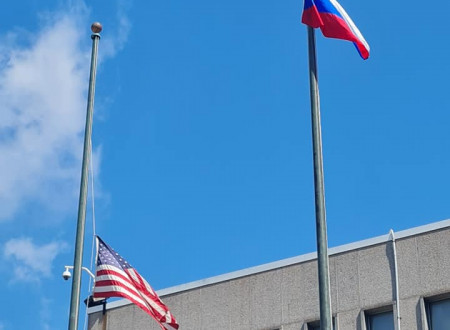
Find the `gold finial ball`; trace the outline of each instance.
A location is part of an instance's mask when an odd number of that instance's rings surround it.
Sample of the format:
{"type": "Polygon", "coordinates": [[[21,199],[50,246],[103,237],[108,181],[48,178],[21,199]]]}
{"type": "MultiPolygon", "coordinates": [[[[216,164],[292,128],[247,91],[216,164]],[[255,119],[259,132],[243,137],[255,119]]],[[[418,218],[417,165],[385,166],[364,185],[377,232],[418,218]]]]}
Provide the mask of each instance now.
{"type": "Polygon", "coordinates": [[[102,25],[98,22],[96,22],[91,25],[91,31],[94,33],[100,33],[102,30],[102,25]]]}

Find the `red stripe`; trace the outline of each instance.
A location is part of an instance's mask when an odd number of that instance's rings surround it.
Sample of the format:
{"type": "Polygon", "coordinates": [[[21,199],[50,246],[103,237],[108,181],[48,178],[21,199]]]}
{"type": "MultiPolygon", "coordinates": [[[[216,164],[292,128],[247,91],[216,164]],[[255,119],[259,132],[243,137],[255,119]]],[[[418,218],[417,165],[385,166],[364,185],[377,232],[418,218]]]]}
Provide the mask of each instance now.
{"type": "Polygon", "coordinates": [[[323,22],[323,24],[320,28],[322,32],[325,37],[340,39],[349,41],[354,42],[360,53],[363,58],[366,59],[369,57],[369,53],[365,46],[359,39],[351,30],[346,22],[341,18],[335,15],[327,13],[319,13],[320,17],[323,22]]]}
{"type": "Polygon", "coordinates": [[[95,287],[117,286],[129,292],[129,294],[119,291],[114,290],[112,287],[111,291],[101,292],[94,292],[94,297],[97,298],[121,297],[129,300],[138,306],[158,322],[163,330],[168,330],[162,323],[166,323],[177,330],[179,326],[172,315],[172,322],[168,323],[164,314],[162,314],[156,310],[145,301],[144,296],[148,298],[166,313],[168,312],[168,308],[164,305],[157,295],[155,295],[146,288],[143,278],[136,271],[136,275],[139,281],[135,281],[132,276],[126,277],[119,273],[113,270],[105,270],[107,269],[97,271],[96,276],[106,275],[110,275],[118,277],[129,283],[132,288],[128,287],[121,282],[109,279],[107,280],[96,280],[95,287]],[[145,303],[145,305],[139,302],[130,295],[132,294],[142,298],[145,303]]]}
{"type": "Polygon", "coordinates": [[[320,16],[324,24],[320,27],[323,33],[326,37],[341,39],[356,42],[358,39],[353,33],[350,29],[345,21],[339,17],[335,15],[327,13],[321,13],[320,16]]]}
{"type": "MultiPolygon", "coordinates": [[[[131,280],[135,283],[136,288],[155,303],[166,313],[169,311],[167,307],[159,298],[156,294],[154,294],[147,289],[144,280],[136,270],[135,273],[139,280],[139,283],[136,283],[130,275],[131,280]]],[[[162,315],[160,316],[166,318],[164,317],[166,316],[162,315]]]]}
{"type": "MultiPolygon", "coordinates": [[[[156,321],[157,321],[163,330],[167,330],[166,329],[159,319],[157,318],[152,309],[136,300],[131,296],[119,291],[110,291],[108,292],[94,292],[94,297],[97,298],[103,298],[120,297],[125,298],[129,300],[139,307],[148,314],[156,321]]],[[[178,329],[178,324],[175,326],[177,327],[173,326],[177,329],[178,329]]]]}
{"type": "Polygon", "coordinates": [[[96,272],[96,276],[109,275],[113,275],[121,278],[125,280],[131,284],[132,284],[129,277],[127,276],[122,275],[122,273],[114,270],[108,269],[102,269],[104,270],[99,270],[96,272]]]}
{"type": "MultiPolygon", "coordinates": [[[[98,276],[107,275],[117,277],[123,280],[127,283],[128,283],[130,287],[135,287],[134,283],[129,279],[131,278],[122,275],[122,274],[112,270],[98,270],[96,274],[96,286],[107,286],[112,284],[113,285],[117,285],[125,288],[130,291],[133,290],[129,288],[119,281],[111,280],[113,279],[104,280],[100,280],[99,281],[98,276]]],[[[138,289],[134,288],[137,289],[136,294],[138,296],[139,296],[138,289]]]]}
{"type": "Polygon", "coordinates": [[[310,26],[314,28],[319,28],[317,27],[323,26],[324,23],[323,23],[319,13],[316,6],[312,6],[304,10],[302,16],[302,23],[303,23],[310,26]]]}
{"type": "Polygon", "coordinates": [[[96,287],[100,287],[117,286],[122,288],[127,291],[128,291],[138,297],[140,297],[140,293],[136,290],[128,287],[119,282],[111,280],[106,281],[106,280],[104,281],[98,281],[100,282],[96,283],[96,287]]]}
{"type": "Polygon", "coordinates": [[[129,300],[135,304],[143,310],[159,323],[160,323],[159,319],[153,314],[153,311],[133,298],[133,297],[126,294],[122,292],[116,291],[112,291],[110,292],[106,292],[94,293],[94,297],[97,298],[103,298],[120,297],[125,298],[129,300]]]}

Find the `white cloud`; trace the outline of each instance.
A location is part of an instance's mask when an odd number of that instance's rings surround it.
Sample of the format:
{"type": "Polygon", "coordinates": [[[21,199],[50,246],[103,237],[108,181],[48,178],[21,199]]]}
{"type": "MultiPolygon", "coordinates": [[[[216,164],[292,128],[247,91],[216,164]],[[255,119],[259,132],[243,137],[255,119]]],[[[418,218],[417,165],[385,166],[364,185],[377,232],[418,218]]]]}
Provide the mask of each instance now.
{"type": "Polygon", "coordinates": [[[47,298],[43,297],[41,298],[40,307],[40,311],[41,329],[45,330],[49,330],[52,328],[49,324],[52,316],[51,307],[52,300],[51,300],[47,298]]]}
{"type": "Polygon", "coordinates": [[[17,281],[38,282],[42,277],[47,278],[51,276],[52,264],[57,255],[68,250],[68,244],[64,242],[55,241],[41,246],[34,244],[31,238],[20,238],[18,239],[12,239],[7,242],[4,247],[3,254],[6,259],[12,262],[14,278],[13,281],[17,281]]]}
{"type": "Polygon", "coordinates": [[[86,78],[87,66],[87,52],[82,50],[79,44],[80,37],[75,18],[70,16],[64,16],[47,26],[34,38],[34,42],[28,47],[17,47],[1,50],[0,58],[9,60],[0,67],[0,104],[2,104],[2,120],[0,124],[0,151],[3,160],[0,164],[0,220],[12,217],[24,201],[30,199],[54,210],[66,208],[68,200],[62,196],[72,196],[77,183],[76,179],[79,175],[83,127],[84,123],[86,78]]]}
{"type": "MultiPolygon", "coordinates": [[[[25,207],[31,205],[45,211],[58,212],[64,215],[75,206],[79,188],[83,137],[86,108],[86,94],[88,82],[90,51],[91,42],[85,40],[89,34],[88,29],[80,29],[80,26],[90,26],[87,22],[88,11],[83,1],[74,1],[69,9],[56,13],[46,13],[42,15],[43,25],[40,31],[34,34],[21,30],[0,35],[0,99],[2,118],[0,122],[0,153],[2,157],[0,164],[0,222],[13,218],[25,207]]],[[[123,47],[128,35],[130,24],[125,12],[123,2],[119,1],[118,10],[119,32],[115,38],[107,41],[103,52],[110,57],[123,47]]],[[[95,164],[97,175],[99,164],[95,164]]]]}
{"type": "Polygon", "coordinates": [[[132,26],[127,14],[127,11],[129,6],[129,2],[124,0],[118,0],[117,3],[117,31],[110,35],[114,35],[114,38],[105,38],[102,42],[102,51],[100,55],[100,59],[102,59],[115,56],[117,52],[123,49],[127,40],[132,26]]]}

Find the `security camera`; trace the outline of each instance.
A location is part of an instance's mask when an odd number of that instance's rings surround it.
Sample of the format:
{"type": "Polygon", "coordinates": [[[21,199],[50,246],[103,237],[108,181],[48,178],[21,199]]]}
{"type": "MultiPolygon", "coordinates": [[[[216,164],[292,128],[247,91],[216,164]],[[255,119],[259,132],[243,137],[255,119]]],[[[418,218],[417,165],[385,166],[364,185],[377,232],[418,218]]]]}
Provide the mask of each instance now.
{"type": "Polygon", "coordinates": [[[69,280],[71,278],[71,274],[68,268],[65,268],[67,269],[63,272],[62,276],[64,280],[69,280]]]}
{"type": "MultiPolygon", "coordinates": [[[[65,267],[65,270],[62,275],[63,279],[67,281],[68,280],[70,279],[72,275],[70,271],[70,269],[74,269],[74,266],[67,265],[63,267],[65,267]]],[[[95,276],[89,269],[85,267],[81,267],[81,269],[87,272],[92,279],[95,284],[95,276]]]]}

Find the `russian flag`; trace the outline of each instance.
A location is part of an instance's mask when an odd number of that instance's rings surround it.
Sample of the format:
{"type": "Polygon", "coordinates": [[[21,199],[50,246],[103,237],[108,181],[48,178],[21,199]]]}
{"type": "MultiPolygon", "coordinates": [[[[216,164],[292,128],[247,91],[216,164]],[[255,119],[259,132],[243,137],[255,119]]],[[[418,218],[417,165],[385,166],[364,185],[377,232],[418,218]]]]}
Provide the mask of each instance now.
{"type": "Polygon", "coordinates": [[[353,42],[362,58],[365,59],[369,58],[370,47],[354,23],[339,3],[335,0],[304,0],[304,10],[302,16],[302,23],[303,23],[314,28],[320,28],[324,36],[327,37],[346,40],[353,42]]]}

